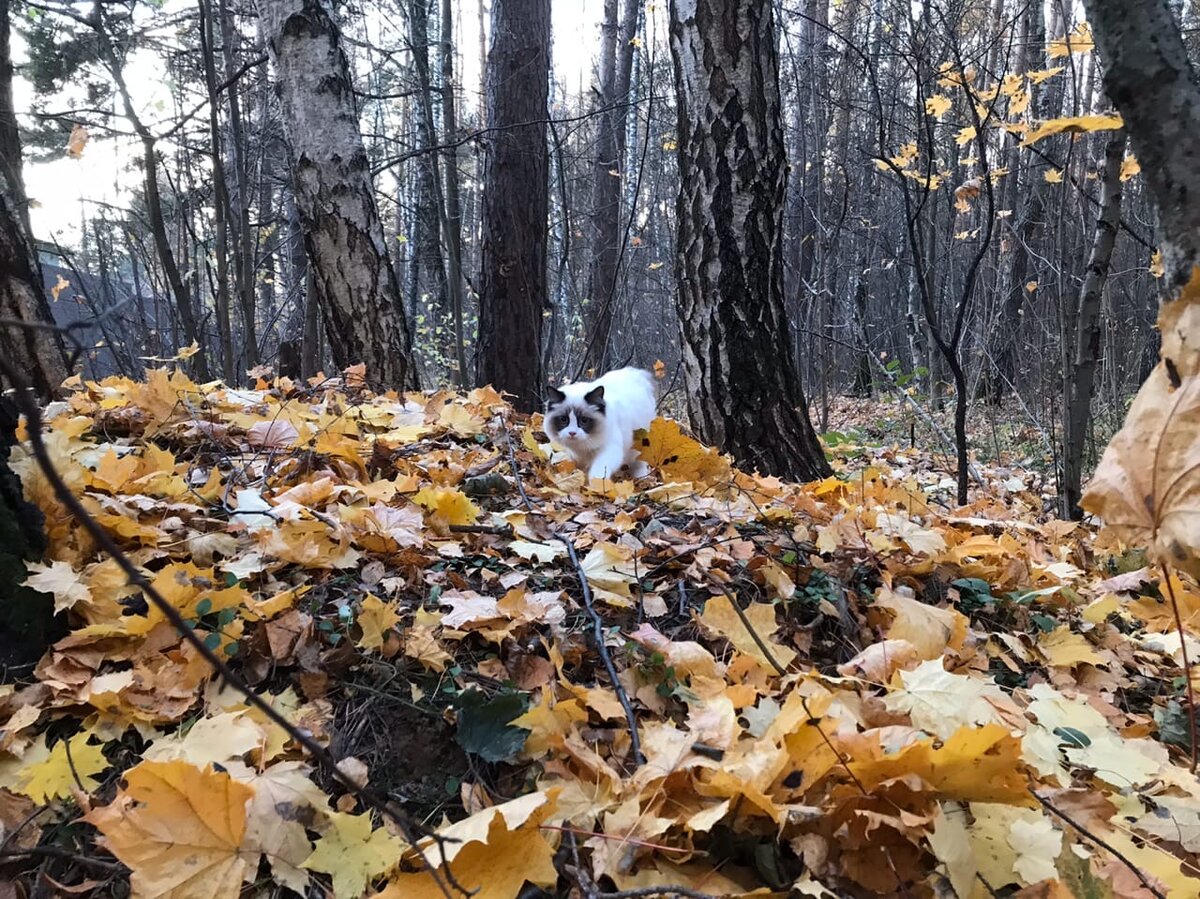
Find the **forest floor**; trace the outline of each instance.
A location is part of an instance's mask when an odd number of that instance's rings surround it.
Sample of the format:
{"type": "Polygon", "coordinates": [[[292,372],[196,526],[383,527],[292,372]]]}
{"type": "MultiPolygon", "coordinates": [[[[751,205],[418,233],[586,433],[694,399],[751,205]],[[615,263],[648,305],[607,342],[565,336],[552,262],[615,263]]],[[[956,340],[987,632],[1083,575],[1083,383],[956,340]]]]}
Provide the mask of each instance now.
{"type": "Polygon", "coordinates": [[[1200,588],[1189,577],[1147,568],[1143,554],[1086,525],[1049,515],[1047,468],[1022,464],[1022,452],[978,463],[986,483],[957,507],[949,456],[910,446],[897,404],[839,401],[831,417],[834,478],[802,486],[739,471],[668,420],[657,419],[642,445],[653,474],[640,482],[594,483],[552,455],[538,418],[518,417],[494,391],[374,396],[355,373],[312,385],[276,380],[240,390],[200,385],[162,369],[139,381],[76,383],[68,400],[47,409],[46,448],[70,491],[150,585],[134,587],[26,452],[14,464],[47,520],[50,562],[32,565],[28,584],[52,595],[71,629],[22,680],[0,691],[0,896],[75,895],[232,896],[438,897],[478,889],[477,897],[694,895],[1133,897],[1200,895],[1200,784],[1195,775],[1182,650],[1200,659],[1200,642],[1176,628],[1200,628],[1200,588]],[[225,678],[214,678],[204,651],[216,654],[290,725],[282,728],[225,678]],[[181,639],[159,601],[185,618],[195,642],[181,639]],[[306,741],[335,757],[341,776],[315,763],[306,741]],[[389,797],[406,816],[380,815],[369,803],[389,797]]]}

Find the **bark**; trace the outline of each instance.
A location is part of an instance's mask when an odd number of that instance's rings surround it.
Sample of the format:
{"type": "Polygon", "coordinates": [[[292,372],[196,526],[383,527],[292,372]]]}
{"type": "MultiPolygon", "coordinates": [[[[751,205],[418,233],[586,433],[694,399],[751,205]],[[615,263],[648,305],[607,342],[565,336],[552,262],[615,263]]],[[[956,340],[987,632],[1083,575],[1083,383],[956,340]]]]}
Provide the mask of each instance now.
{"type": "Polygon", "coordinates": [[[415,385],[417,378],[411,355],[411,339],[393,267],[389,263],[383,228],[375,202],[371,175],[359,125],[349,68],[332,10],[324,0],[259,0],[258,9],[278,80],[285,135],[288,141],[295,197],[302,224],[314,284],[336,365],[341,368],[364,361],[371,381],[396,389],[415,385]]]}
{"type": "Polygon", "coordinates": [[[0,0],[0,318],[22,322],[30,326],[0,325],[0,354],[24,374],[42,400],[50,400],[67,375],[66,359],[60,334],[44,326],[54,324],[43,289],[40,267],[31,241],[27,203],[21,171],[21,147],[12,98],[12,64],[10,54],[8,0],[0,0]]]}
{"type": "Polygon", "coordinates": [[[456,103],[454,87],[454,73],[453,20],[451,0],[441,0],[441,41],[440,55],[442,92],[443,142],[451,146],[446,150],[444,169],[445,184],[444,203],[447,268],[446,276],[453,320],[457,369],[455,382],[463,386],[468,375],[465,352],[464,311],[464,291],[462,257],[462,213],[460,193],[457,146],[453,146],[458,136],[456,103]]]}
{"type": "Polygon", "coordinates": [[[792,479],[809,480],[826,476],[830,470],[808,417],[807,405],[789,349],[782,293],[782,214],[786,183],[786,160],[781,121],[772,0],[748,0],[734,5],[717,0],[671,0],[670,38],[676,84],[681,188],[677,204],[678,242],[676,272],[689,417],[700,436],[732,453],[740,464],[792,479]]]}
{"type": "Polygon", "coordinates": [[[1200,260],[1200,128],[1200,80],[1187,55],[1179,24],[1167,0],[1085,0],[1084,4],[1105,69],[1104,82],[1108,96],[1124,118],[1132,150],[1140,162],[1145,180],[1156,201],[1168,282],[1175,287],[1185,283],[1200,260]]]}
{"type": "Polygon", "coordinates": [[[211,5],[207,0],[200,0],[200,40],[206,86],[209,96],[208,109],[214,197],[214,253],[216,261],[215,303],[220,349],[222,376],[227,384],[236,384],[235,375],[229,275],[229,229],[228,224],[231,208],[226,179],[222,136],[219,118],[219,107],[213,47],[213,19],[211,5]]]}
{"type": "Polygon", "coordinates": [[[549,309],[546,270],[548,191],[548,154],[546,140],[546,118],[549,84],[550,0],[493,0],[491,44],[487,64],[487,121],[492,131],[484,164],[478,372],[479,381],[515,395],[517,409],[532,410],[539,404],[542,385],[541,329],[544,310],[549,309]]]}
{"type": "Polygon", "coordinates": [[[591,257],[587,293],[589,300],[589,348],[583,367],[592,361],[598,371],[604,371],[609,364],[611,330],[616,299],[620,246],[622,181],[631,174],[624,170],[627,107],[634,51],[632,41],[638,26],[639,0],[626,0],[618,18],[619,0],[605,0],[599,67],[599,83],[595,99],[598,123],[592,168],[591,257]]]}
{"type": "MultiPolygon", "coordinates": [[[[231,172],[229,187],[231,220],[235,226],[237,239],[233,242],[238,296],[242,322],[242,351],[244,370],[255,367],[258,361],[256,314],[254,244],[251,238],[249,200],[249,170],[246,162],[247,148],[238,86],[237,82],[229,84],[227,91],[229,105],[231,172]]],[[[235,32],[232,12],[226,0],[218,0],[222,40],[222,51],[225,79],[232,78],[236,73],[234,50],[235,32]]]]}
{"type": "Polygon", "coordinates": [[[1102,193],[1092,248],[1084,280],[1069,332],[1073,331],[1074,343],[1065,371],[1063,420],[1064,440],[1064,464],[1062,502],[1064,517],[1078,520],[1083,516],[1079,505],[1085,444],[1097,369],[1101,353],[1101,307],[1121,218],[1122,186],[1119,176],[1126,145],[1126,135],[1122,130],[1108,141],[1105,152],[1102,193]]]}

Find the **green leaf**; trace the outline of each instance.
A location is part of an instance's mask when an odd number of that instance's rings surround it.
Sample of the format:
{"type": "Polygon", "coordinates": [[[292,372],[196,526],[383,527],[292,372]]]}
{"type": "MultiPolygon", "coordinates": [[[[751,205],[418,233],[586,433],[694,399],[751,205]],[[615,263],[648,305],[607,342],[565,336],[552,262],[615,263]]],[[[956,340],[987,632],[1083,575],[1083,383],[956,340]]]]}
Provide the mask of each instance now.
{"type": "Polygon", "coordinates": [[[1085,748],[1090,746],[1090,738],[1083,732],[1071,727],[1065,726],[1061,726],[1054,729],[1053,733],[1058,736],[1071,748],[1085,748]]]}
{"type": "Polygon", "coordinates": [[[237,617],[237,609],[230,607],[220,611],[217,616],[217,626],[223,628],[227,626],[237,617]]]}
{"type": "Polygon", "coordinates": [[[198,602],[196,608],[196,613],[199,618],[209,614],[212,608],[212,600],[206,596],[198,602]]]}
{"type": "Polygon", "coordinates": [[[214,651],[221,645],[221,636],[217,633],[208,633],[203,640],[204,644],[209,650],[214,651]]]}
{"type": "Polygon", "coordinates": [[[524,746],[528,730],[510,726],[509,722],[523,714],[528,708],[527,695],[518,692],[501,693],[489,699],[480,691],[473,689],[464,692],[457,698],[458,718],[457,742],[463,749],[489,762],[496,762],[509,759],[524,746]]]}

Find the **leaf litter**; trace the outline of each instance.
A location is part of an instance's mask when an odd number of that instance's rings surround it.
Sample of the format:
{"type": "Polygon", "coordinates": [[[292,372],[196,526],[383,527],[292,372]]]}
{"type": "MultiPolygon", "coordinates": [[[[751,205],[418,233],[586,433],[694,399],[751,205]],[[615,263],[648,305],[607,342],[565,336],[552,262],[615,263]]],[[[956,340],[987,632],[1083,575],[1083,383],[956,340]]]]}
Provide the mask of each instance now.
{"type": "MultiPolygon", "coordinates": [[[[1182,662],[1200,616],[1189,491],[1162,480],[1141,488],[1162,502],[1150,510],[1096,489],[1126,514],[1110,532],[1048,518],[1033,479],[997,467],[971,506],[954,508],[944,468],[927,453],[840,443],[830,448],[838,476],[803,487],[740,471],[668,419],[657,419],[641,442],[649,479],[591,484],[549,445],[537,416],[518,416],[495,391],[370,394],[359,371],[306,383],[260,376],[253,390],[195,384],[181,370],[151,369],[144,380],[73,381],[68,399],[47,409],[46,444],[70,489],[193,629],[293,725],[332,751],[344,773],[389,795],[448,839],[414,846],[307,759],[288,733],[227,687],[71,518],[30,456],[14,453],[28,496],[46,515],[48,561],[30,567],[29,586],[47,593],[71,625],[24,682],[0,688],[0,873],[29,884],[40,865],[72,894],[109,895],[127,877],[136,896],[209,897],[307,892],[319,881],[327,896],[438,896],[460,887],[497,899],[537,887],[549,895],[676,894],[719,896],[1195,896],[1200,893],[1200,783],[1192,772],[1182,662]],[[1174,567],[1161,569],[1139,547],[1156,543],[1174,567]]],[[[1150,411],[1168,463],[1190,470],[1185,424],[1150,411]]],[[[1191,402],[1192,383],[1154,387],[1191,402]]]]}

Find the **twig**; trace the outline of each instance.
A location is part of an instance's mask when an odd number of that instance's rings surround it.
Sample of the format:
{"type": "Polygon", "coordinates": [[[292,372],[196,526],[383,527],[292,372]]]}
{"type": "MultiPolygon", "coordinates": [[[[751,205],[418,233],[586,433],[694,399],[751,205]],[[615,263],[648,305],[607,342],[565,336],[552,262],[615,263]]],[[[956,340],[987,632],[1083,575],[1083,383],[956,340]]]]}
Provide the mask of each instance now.
{"type": "Polygon", "coordinates": [[[37,857],[59,859],[69,861],[73,864],[89,868],[109,874],[118,874],[125,870],[125,866],[118,862],[109,862],[78,853],[56,846],[38,846],[25,849],[0,852],[0,859],[12,859],[24,857],[37,857]]]}
{"type": "MultiPolygon", "coordinates": [[[[340,768],[332,755],[309,735],[298,729],[287,718],[255,692],[216,655],[195,632],[181,614],[152,584],[114,541],[108,532],[91,515],[63,480],[53,463],[43,438],[41,410],[25,379],[8,360],[0,357],[0,371],[15,388],[12,393],[15,401],[26,420],[28,435],[36,460],[56,496],[101,549],[111,557],[133,585],[170,621],[182,638],[196,650],[220,678],[246,697],[248,703],[280,727],[312,756],[346,790],[393,820],[409,843],[415,846],[419,837],[431,837],[445,856],[444,845],[448,840],[425,825],[412,819],[388,800],[361,786],[340,768]]],[[[451,895],[440,874],[430,866],[433,876],[448,899],[451,895]]],[[[446,866],[445,877],[454,887],[465,893],[446,866]]]]}
{"type": "Polygon", "coordinates": [[[1174,616],[1179,637],[1189,717],[1189,741],[1191,753],[1190,766],[1191,773],[1195,774],[1197,770],[1198,746],[1200,742],[1200,733],[1197,729],[1197,720],[1196,707],[1186,643],[1186,636],[1179,607],[1170,578],[1170,571],[1164,562],[1162,569],[1166,588],[1174,616]]]}
{"type": "Polygon", "coordinates": [[[497,526],[491,525],[449,525],[449,531],[453,533],[478,534],[483,534],[508,537],[514,536],[514,531],[512,527],[508,525],[497,526]]]}
{"type": "Polygon", "coordinates": [[[1085,828],[1030,787],[1028,791],[1047,811],[1060,818],[1086,838],[1112,855],[1128,867],[1146,889],[1158,899],[1166,899],[1166,894],[1154,887],[1142,871],[1128,858],[1104,840],[1085,828]]]}
{"type": "Polygon", "coordinates": [[[565,545],[570,559],[575,569],[580,583],[586,610],[592,621],[597,650],[609,675],[614,690],[622,706],[626,716],[631,738],[631,753],[637,765],[645,764],[645,758],[641,751],[636,718],[630,701],[619,679],[610,654],[605,644],[602,621],[594,606],[591,590],[585,573],[580,563],[573,543],[569,537],[555,534],[556,538],[565,545]]]}
{"type": "Polygon", "coordinates": [[[520,496],[528,512],[533,510],[533,506],[524,488],[520,474],[516,458],[510,430],[507,421],[503,422],[504,432],[511,471],[520,496]]]}

